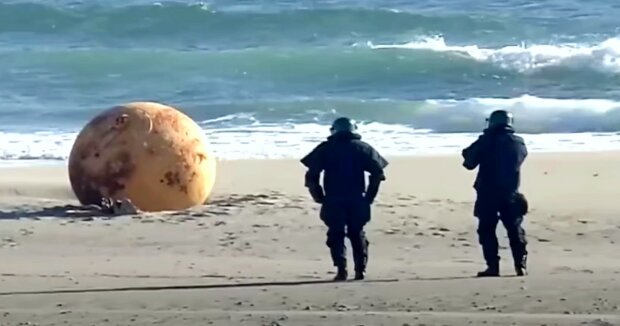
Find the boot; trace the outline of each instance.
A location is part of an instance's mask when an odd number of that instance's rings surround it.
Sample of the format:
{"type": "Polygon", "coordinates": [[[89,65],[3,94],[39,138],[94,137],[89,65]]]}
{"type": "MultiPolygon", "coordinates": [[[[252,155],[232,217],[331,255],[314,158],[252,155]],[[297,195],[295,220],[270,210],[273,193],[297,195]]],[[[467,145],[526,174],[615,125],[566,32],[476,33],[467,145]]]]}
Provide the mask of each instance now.
{"type": "Polygon", "coordinates": [[[365,277],[365,272],[368,260],[368,251],[369,243],[367,239],[363,238],[361,240],[361,245],[353,246],[353,252],[355,268],[355,280],[363,280],[365,277]]]}
{"type": "Polygon", "coordinates": [[[520,260],[516,260],[515,263],[515,271],[517,276],[523,276],[527,275],[527,257],[525,254],[520,260]]]}
{"type": "Polygon", "coordinates": [[[477,277],[499,277],[500,275],[499,264],[498,262],[496,263],[487,263],[487,269],[483,271],[479,272],[478,271],[477,277]]]}
{"type": "Polygon", "coordinates": [[[334,276],[334,281],[346,281],[348,277],[348,273],[347,269],[345,265],[339,265],[337,268],[337,273],[335,277],[334,276]]]}

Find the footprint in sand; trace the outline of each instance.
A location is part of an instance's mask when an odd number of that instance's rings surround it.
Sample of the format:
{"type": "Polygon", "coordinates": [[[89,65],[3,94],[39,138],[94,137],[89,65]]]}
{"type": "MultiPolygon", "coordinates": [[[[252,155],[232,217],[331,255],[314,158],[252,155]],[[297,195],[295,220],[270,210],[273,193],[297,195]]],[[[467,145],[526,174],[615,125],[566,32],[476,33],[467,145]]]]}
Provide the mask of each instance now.
{"type": "Polygon", "coordinates": [[[253,204],[258,205],[262,205],[273,206],[280,203],[278,199],[266,199],[264,200],[258,201],[253,204]]]}
{"type": "Polygon", "coordinates": [[[19,231],[22,236],[26,236],[30,235],[35,233],[34,232],[30,230],[26,229],[20,229],[19,231]]]}
{"type": "Polygon", "coordinates": [[[383,232],[384,234],[389,235],[393,235],[401,232],[402,230],[398,228],[390,228],[392,229],[384,230],[383,232]]]}
{"type": "Polygon", "coordinates": [[[304,206],[291,204],[289,203],[290,204],[285,204],[281,206],[281,208],[286,209],[292,209],[303,210],[304,208],[304,206]]]}

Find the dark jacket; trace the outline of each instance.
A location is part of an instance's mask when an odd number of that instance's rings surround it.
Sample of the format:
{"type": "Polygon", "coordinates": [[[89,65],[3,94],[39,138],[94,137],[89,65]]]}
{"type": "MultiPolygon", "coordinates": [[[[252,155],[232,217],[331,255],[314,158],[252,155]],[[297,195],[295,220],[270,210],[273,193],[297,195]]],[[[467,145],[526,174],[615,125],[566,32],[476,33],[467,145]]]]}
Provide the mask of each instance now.
{"type": "Polygon", "coordinates": [[[370,180],[385,180],[384,169],[388,163],[372,146],[362,141],[358,134],[350,133],[338,133],[329,137],[300,161],[309,169],[306,175],[306,184],[309,188],[320,187],[319,182],[321,172],[324,172],[323,184],[324,183],[325,198],[332,198],[353,199],[363,197],[366,190],[365,172],[370,173],[370,180]]]}
{"type": "Polygon", "coordinates": [[[468,169],[472,170],[479,166],[479,168],[474,187],[478,192],[508,194],[518,192],[520,184],[520,170],[521,166],[528,154],[527,148],[522,138],[514,134],[514,130],[510,127],[503,126],[497,128],[485,130],[483,134],[473,143],[462,151],[462,155],[464,159],[463,166],[468,169]]]}

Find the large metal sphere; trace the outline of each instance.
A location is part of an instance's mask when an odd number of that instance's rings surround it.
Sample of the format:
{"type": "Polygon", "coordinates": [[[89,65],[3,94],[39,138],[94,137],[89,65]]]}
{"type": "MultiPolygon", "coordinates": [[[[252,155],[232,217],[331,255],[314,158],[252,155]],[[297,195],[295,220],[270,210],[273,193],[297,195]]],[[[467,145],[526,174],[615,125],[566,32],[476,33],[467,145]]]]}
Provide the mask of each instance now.
{"type": "Polygon", "coordinates": [[[111,108],[94,117],[80,132],[71,151],[68,165],[70,182],[75,195],[82,204],[100,204],[102,196],[117,199],[130,199],[138,209],[145,211],[180,210],[204,203],[212,191],[216,175],[216,157],[208,152],[202,130],[192,119],[174,108],[157,103],[147,102],[135,102],[111,108]]]}

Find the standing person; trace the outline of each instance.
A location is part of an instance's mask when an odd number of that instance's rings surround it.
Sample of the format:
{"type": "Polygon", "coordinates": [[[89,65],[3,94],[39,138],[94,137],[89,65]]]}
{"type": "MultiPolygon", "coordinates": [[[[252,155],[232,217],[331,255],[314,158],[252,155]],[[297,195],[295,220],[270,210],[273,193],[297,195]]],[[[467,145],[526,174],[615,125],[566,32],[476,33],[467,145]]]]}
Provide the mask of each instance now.
{"type": "Polygon", "coordinates": [[[361,140],[354,122],[345,117],[334,120],[330,130],[332,134],[300,161],[308,168],[305,177],[305,185],[316,203],[322,204],[320,218],[328,227],[326,244],[330,250],[332,261],[337,270],[336,281],[346,280],[348,276],[345,236],[349,238],[353,252],[353,256],[355,267],[355,279],[360,280],[364,279],[368,256],[368,247],[369,243],[365,235],[364,228],[371,218],[371,205],[377,195],[380,183],[385,180],[384,169],[388,163],[373,147],[361,140]],[[323,180],[324,190],[320,183],[320,172],[324,172],[323,180]],[[366,185],[365,172],[369,172],[368,189],[366,185]]]}
{"type": "Polygon", "coordinates": [[[496,230],[497,224],[501,220],[507,232],[513,257],[516,274],[520,276],[526,275],[527,244],[525,231],[522,227],[523,218],[527,211],[527,202],[524,196],[519,192],[520,180],[520,168],[529,153],[523,139],[516,135],[512,125],[513,117],[511,113],[503,110],[495,110],[487,120],[488,124],[482,135],[473,143],[461,152],[464,159],[463,166],[470,171],[479,166],[477,177],[474,185],[477,195],[473,214],[479,219],[478,232],[479,240],[488,269],[478,273],[478,277],[496,277],[500,275],[500,271],[496,230]]]}

